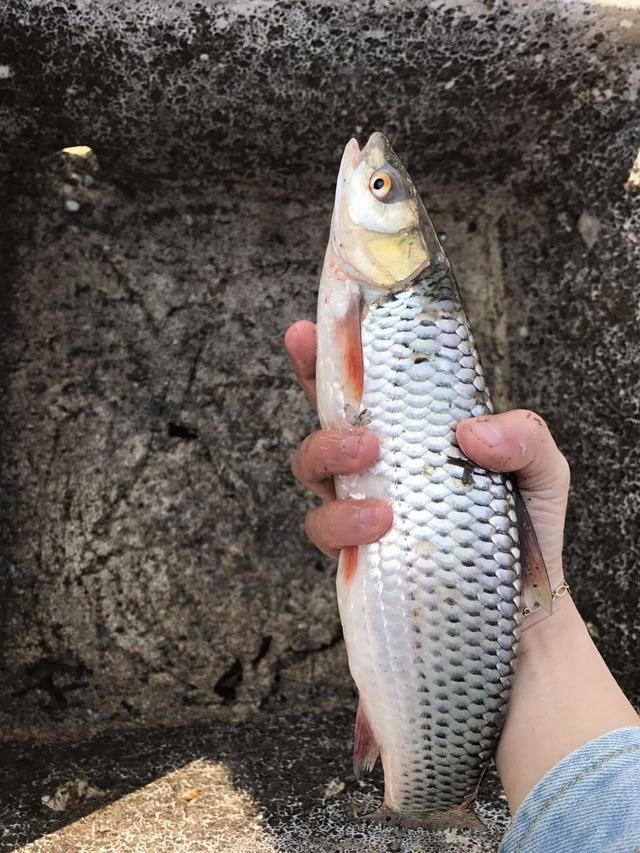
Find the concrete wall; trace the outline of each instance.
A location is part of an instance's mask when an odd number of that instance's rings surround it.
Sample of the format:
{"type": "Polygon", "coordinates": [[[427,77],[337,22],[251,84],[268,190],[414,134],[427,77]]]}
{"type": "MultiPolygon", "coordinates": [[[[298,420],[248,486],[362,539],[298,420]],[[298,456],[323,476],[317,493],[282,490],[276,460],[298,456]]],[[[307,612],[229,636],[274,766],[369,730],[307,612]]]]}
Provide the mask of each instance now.
{"type": "Polygon", "coordinates": [[[628,178],[640,146],[640,16],[637,10],[576,3],[273,3],[13,2],[0,9],[0,265],[2,310],[1,501],[2,666],[0,712],[4,735],[84,732],[103,727],[251,716],[261,711],[350,703],[352,697],[333,592],[333,566],[304,541],[301,522],[309,499],[293,486],[287,458],[315,420],[289,376],[280,337],[292,319],[312,316],[340,149],[349,135],[385,129],[417,179],[456,266],[500,403],[534,407],[546,418],[572,465],[574,481],[567,537],[567,571],[581,608],[606,658],[636,701],[640,699],[638,564],[639,425],[638,300],[640,178],[628,178]],[[96,154],[81,159],[57,153],[65,145],[89,144],[96,154]]]}

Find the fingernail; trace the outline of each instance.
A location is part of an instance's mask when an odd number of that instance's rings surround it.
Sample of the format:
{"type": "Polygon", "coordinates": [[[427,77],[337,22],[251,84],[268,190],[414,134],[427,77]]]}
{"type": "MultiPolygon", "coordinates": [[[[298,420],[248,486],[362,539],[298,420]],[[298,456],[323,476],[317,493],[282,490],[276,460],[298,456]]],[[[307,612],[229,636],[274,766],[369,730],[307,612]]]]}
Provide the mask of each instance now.
{"type": "Polygon", "coordinates": [[[483,420],[474,420],[469,427],[473,434],[484,444],[489,447],[496,447],[502,440],[502,436],[501,432],[487,421],[483,420]]]}
{"type": "Polygon", "coordinates": [[[380,513],[378,507],[374,506],[365,506],[359,510],[358,516],[360,523],[364,526],[374,527],[379,525],[380,513]]]}
{"type": "Polygon", "coordinates": [[[355,433],[348,436],[341,442],[341,449],[344,455],[354,458],[357,456],[363,437],[361,433],[355,433]]]}

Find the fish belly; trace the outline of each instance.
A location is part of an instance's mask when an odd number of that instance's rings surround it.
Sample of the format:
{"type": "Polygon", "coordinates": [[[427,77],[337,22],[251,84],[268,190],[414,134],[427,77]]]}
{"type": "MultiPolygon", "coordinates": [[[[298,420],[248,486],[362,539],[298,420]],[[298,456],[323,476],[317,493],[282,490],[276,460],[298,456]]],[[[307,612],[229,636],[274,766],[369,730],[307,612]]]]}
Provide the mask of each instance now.
{"type": "Polygon", "coordinates": [[[464,418],[491,413],[492,405],[455,281],[443,271],[369,307],[361,327],[364,368],[363,400],[358,419],[377,434],[381,453],[370,473],[337,483],[340,497],[374,496],[388,500],[395,514],[392,528],[376,543],[349,550],[349,571],[343,559],[337,576],[338,598],[351,672],[359,690],[361,704],[381,754],[385,779],[385,809],[417,822],[470,806],[499,734],[514,667],[521,608],[521,590],[517,524],[511,482],[502,475],[470,465],[455,440],[455,425],[464,418]]]}

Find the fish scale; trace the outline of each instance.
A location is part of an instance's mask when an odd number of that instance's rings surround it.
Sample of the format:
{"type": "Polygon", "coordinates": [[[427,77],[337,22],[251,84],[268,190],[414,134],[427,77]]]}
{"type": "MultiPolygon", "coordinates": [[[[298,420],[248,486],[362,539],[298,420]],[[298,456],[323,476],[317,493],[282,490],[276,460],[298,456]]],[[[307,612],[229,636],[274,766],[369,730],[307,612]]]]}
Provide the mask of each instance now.
{"type": "MultiPolygon", "coordinates": [[[[443,814],[471,802],[499,735],[514,666],[521,610],[521,591],[517,525],[512,485],[506,476],[474,467],[465,477],[465,460],[455,440],[455,426],[461,419],[493,412],[480,363],[455,280],[447,269],[420,278],[409,288],[369,304],[361,325],[364,378],[362,405],[368,424],[380,439],[380,456],[366,479],[384,491],[394,513],[393,527],[376,543],[359,547],[357,573],[349,584],[338,578],[338,595],[351,671],[358,687],[375,740],[380,745],[385,774],[385,806],[409,819],[423,820],[430,814],[443,814]]],[[[340,496],[361,497],[363,487],[356,477],[339,484],[340,496]]]]}

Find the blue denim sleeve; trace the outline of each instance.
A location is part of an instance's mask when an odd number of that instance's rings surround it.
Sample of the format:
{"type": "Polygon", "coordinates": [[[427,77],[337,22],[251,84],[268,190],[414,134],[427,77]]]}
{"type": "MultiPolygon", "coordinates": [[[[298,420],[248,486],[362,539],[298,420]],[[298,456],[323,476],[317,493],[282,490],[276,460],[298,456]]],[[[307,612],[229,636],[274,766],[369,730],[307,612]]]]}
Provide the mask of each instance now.
{"type": "Polygon", "coordinates": [[[565,758],[549,771],[529,793],[518,809],[500,847],[500,853],[602,853],[640,853],[640,727],[629,727],[613,731],[586,744],[565,758]]]}

